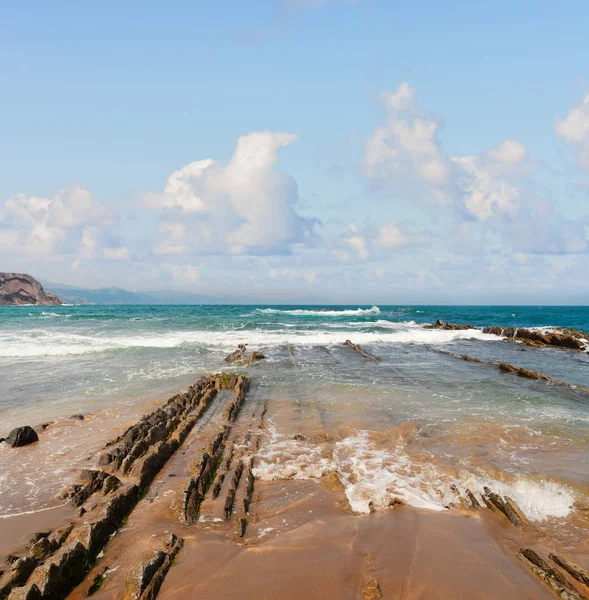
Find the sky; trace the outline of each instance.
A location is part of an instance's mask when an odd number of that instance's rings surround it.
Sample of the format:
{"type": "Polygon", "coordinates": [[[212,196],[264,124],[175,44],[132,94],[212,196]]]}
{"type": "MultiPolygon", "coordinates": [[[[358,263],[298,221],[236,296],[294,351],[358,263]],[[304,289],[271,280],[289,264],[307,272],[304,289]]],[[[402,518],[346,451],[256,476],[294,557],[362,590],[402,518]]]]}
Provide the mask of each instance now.
{"type": "Polygon", "coordinates": [[[42,280],[92,288],[114,286],[132,290],[169,289],[196,293],[257,298],[267,302],[509,304],[589,304],[589,4],[585,1],[498,1],[487,3],[433,1],[329,0],[190,1],[0,2],[0,271],[27,272],[42,280]]]}

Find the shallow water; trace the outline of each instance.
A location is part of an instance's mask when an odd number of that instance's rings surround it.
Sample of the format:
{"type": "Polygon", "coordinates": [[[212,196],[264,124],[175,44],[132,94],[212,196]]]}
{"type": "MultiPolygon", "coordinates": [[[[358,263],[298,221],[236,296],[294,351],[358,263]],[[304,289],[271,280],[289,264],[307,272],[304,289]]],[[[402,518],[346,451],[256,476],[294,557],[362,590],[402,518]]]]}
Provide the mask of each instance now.
{"type": "Polygon", "coordinates": [[[589,388],[588,354],[550,349],[538,350],[475,331],[435,331],[420,327],[439,318],[481,326],[494,324],[539,327],[564,326],[589,331],[589,308],[464,307],[108,307],[66,306],[3,308],[0,312],[0,418],[6,433],[14,426],[58,420],[40,435],[40,444],[15,451],[0,445],[0,517],[58,505],[57,493],[98,447],[160,400],[195,381],[202,373],[227,368],[222,358],[240,342],[264,353],[267,359],[236,371],[248,371],[253,380],[252,394],[268,402],[269,421],[256,463],[258,478],[318,478],[332,469],[340,473],[352,511],[384,510],[396,501],[441,512],[453,502],[451,484],[479,493],[486,484],[515,499],[529,518],[561,536],[574,535],[572,524],[589,504],[587,475],[589,464],[589,396],[578,390],[501,374],[492,366],[463,362],[439,350],[499,360],[545,373],[565,382],[589,388]],[[342,344],[348,338],[382,359],[379,365],[342,344]],[[84,422],[67,419],[76,412],[88,415],[84,422]],[[296,432],[305,435],[305,440],[292,440],[296,432]]]}

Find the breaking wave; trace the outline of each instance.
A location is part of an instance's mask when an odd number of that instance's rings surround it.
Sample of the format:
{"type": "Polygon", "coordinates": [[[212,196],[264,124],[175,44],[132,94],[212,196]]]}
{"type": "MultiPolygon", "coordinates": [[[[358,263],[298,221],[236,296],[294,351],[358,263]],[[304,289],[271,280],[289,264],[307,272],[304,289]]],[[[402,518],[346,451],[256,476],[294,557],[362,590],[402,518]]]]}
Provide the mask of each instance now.
{"type": "Polygon", "coordinates": [[[268,308],[260,309],[256,309],[255,312],[265,314],[282,314],[294,316],[329,316],[333,317],[354,316],[367,316],[380,314],[380,310],[378,306],[373,306],[369,309],[361,309],[363,308],[338,310],[322,309],[319,310],[315,309],[305,310],[307,309],[292,309],[292,310],[268,308]]]}
{"type": "Polygon", "coordinates": [[[404,328],[391,323],[390,331],[381,331],[389,328],[378,325],[379,331],[365,331],[357,332],[329,330],[308,330],[266,331],[258,329],[248,330],[152,332],[141,334],[140,332],[107,336],[103,335],[80,334],[38,330],[7,334],[0,334],[0,357],[8,358],[75,355],[142,348],[174,349],[184,346],[194,346],[230,349],[241,343],[246,343],[256,347],[274,347],[289,344],[307,346],[334,346],[343,344],[347,338],[353,336],[353,342],[361,344],[421,344],[432,345],[449,343],[457,340],[472,339],[483,341],[498,341],[500,337],[477,330],[431,330],[410,326],[404,328]]]}

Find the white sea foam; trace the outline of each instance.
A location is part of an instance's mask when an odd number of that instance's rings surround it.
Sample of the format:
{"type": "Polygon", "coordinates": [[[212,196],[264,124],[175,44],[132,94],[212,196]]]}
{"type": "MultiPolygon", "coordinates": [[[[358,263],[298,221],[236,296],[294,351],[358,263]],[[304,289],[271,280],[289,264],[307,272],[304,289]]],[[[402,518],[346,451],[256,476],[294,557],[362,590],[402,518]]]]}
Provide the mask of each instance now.
{"type": "Polygon", "coordinates": [[[365,309],[359,308],[355,309],[333,310],[326,309],[324,310],[314,310],[296,309],[288,310],[268,308],[262,309],[256,309],[254,312],[266,314],[284,314],[294,316],[330,316],[334,317],[353,316],[358,316],[375,315],[380,314],[380,310],[377,306],[373,306],[369,309],[365,309]]]}
{"type": "Polygon", "coordinates": [[[298,441],[279,435],[272,426],[270,437],[262,448],[254,471],[257,478],[265,480],[288,479],[318,479],[331,470],[337,471],[344,485],[347,498],[353,511],[359,513],[368,513],[371,508],[379,510],[388,508],[396,501],[419,508],[435,511],[444,511],[457,501],[449,486],[454,484],[463,493],[467,487],[479,498],[486,485],[497,493],[512,498],[531,521],[541,521],[551,518],[565,518],[572,512],[576,494],[569,488],[552,481],[537,481],[521,476],[509,482],[495,480],[483,471],[475,473],[464,470],[458,474],[445,472],[430,462],[414,461],[406,451],[403,437],[399,438],[394,448],[378,446],[366,432],[358,432],[336,443],[333,449],[332,458],[328,458],[327,448],[316,446],[307,441],[298,441]]]}
{"type": "Polygon", "coordinates": [[[295,440],[278,433],[274,425],[270,423],[268,429],[270,437],[263,451],[255,462],[254,475],[259,479],[265,480],[288,479],[312,479],[319,478],[328,472],[332,466],[332,461],[322,456],[322,447],[303,441],[295,440]]]}
{"type": "MultiPolygon", "coordinates": [[[[187,345],[191,345],[229,349],[240,343],[246,343],[256,347],[266,347],[279,346],[289,343],[294,345],[317,346],[341,345],[346,339],[352,335],[350,331],[315,330],[293,331],[265,331],[255,330],[199,331],[181,331],[160,333],[105,335],[84,335],[72,333],[57,333],[53,331],[26,331],[18,333],[0,334],[0,357],[10,358],[76,355],[137,348],[152,348],[171,349],[187,345]]],[[[457,331],[431,330],[410,326],[406,328],[393,326],[391,332],[353,332],[353,342],[361,344],[446,344],[457,340],[472,339],[483,341],[496,341],[502,338],[491,334],[485,334],[478,330],[463,330],[457,331]]]]}

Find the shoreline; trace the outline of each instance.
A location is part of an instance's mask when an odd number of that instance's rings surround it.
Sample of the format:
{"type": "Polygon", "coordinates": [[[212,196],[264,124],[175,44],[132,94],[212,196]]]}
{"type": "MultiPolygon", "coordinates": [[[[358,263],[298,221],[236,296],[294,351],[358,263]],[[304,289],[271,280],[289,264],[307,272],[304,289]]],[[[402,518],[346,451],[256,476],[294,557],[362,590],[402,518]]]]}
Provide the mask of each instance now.
{"type": "MultiPolygon", "coordinates": [[[[324,414],[309,405],[304,417],[292,403],[276,404],[254,386],[245,397],[249,382],[231,372],[212,377],[158,405],[152,415],[162,415],[134,443],[148,444],[129,471],[120,470],[132,446],[122,445],[133,427],[104,447],[87,465],[105,473],[97,488],[93,479],[73,487],[74,499],[87,488],[74,507],[56,507],[42,513],[6,519],[17,529],[21,519],[37,531],[58,528],[70,520],[75,524],[64,545],[44,561],[64,560],[65,549],[80,548],[98,560],[68,597],[85,598],[90,587],[100,584],[94,597],[118,599],[153,556],[165,555],[168,567],[157,582],[161,598],[180,598],[190,592],[218,598],[347,598],[453,598],[467,596],[482,598],[553,598],[530,562],[518,557],[523,547],[534,547],[546,558],[551,551],[560,555],[564,548],[546,543],[545,535],[526,519],[518,524],[498,511],[457,501],[453,509],[440,513],[399,504],[365,515],[352,513],[339,474],[328,473],[317,481],[292,479],[260,480],[253,475],[261,440],[270,419],[282,421],[303,438],[328,439],[324,414]],[[174,443],[171,454],[160,457],[163,445],[152,433],[165,422],[174,443]],[[123,497],[127,498],[134,488],[141,493],[115,517],[101,518],[123,497]],[[178,405],[184,416],[168,420],[166,409],[178,405]],[[100,491],[107,479],[114,481],[114,488],[100,491]],[[105,450],[114,459],[102,460],[105,450]],[[120,459],[117,448],[125,449],[120,459]]],[[[588,568],[589,550],[580,546],[571,558],[588,568]]],[[[47,585],[42,563],[27,580],[47,585]]],[[[565,581],[579,594],[579,584],[564,574],[565,581]]],[[[21,547],[28,535],[21,529],[18,539],[21,547]]],[[[148,414],[137,422],[147,424],[148,414]]]]}

